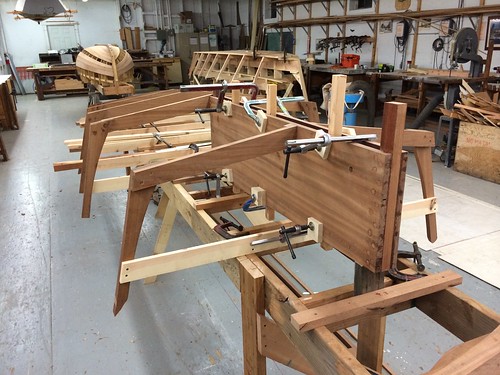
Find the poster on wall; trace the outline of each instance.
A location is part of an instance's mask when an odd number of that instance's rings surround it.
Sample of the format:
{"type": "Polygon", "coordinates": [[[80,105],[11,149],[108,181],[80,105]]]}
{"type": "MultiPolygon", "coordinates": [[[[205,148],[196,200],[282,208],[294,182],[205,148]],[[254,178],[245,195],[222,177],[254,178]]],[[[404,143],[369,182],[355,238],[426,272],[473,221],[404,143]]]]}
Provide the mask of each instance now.
{"type": "Polygon", "coordinates": [[[379,31],[382,33],[392,33],[393,26],[393,22],[389,20],[390,21],[386,21],[380,22],[379,31]]]}
{"type": "Polygon", "coordinates": [[[492,16],[488,18],[487,25],[485,43],[485,50],[488,50],[490,41],[494,46],[494,50],[500,50],[500,15],[497,16],[492,16]]]}

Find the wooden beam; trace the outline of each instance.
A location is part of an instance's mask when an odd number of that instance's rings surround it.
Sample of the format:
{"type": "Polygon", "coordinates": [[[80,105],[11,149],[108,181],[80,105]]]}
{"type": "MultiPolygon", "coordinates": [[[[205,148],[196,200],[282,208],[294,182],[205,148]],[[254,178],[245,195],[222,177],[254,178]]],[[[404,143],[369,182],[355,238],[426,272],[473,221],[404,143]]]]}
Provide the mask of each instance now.
{"type": "Polygon", "coordinates": [[[438,208],[437,204],[437,200],[434,196],[430,198],[427,198],[415,201],[409,202],[403,204],[402,219],[405,219],[420,216],[435,214],[438,208]]]}
{"type": "Polygon", "coordinates": [[[296,349],[296,348],[284,334],[276,323],[263,315],[257,315],[258,333],[258,348],[260,353],[264,356],[303,373],[313,375],[314,371],[309,363],[302,353],[296,349]]]}
{"type": "MultiPolygon", "coordinates": [[[[162,221],[160,229],[156,239],[155,246],[153,250],[153,255],[161,254],[165,251],[171,235],[177,212],[176,206],[174,201],[167,196],[164,193],[160,201],[161,206],[165,206],[165,210],[162,216],[162,221]]],[[[153,283],[156,281],[156,275],[148,277],[144,280],[146,284],[153,283]]],[[[160,211],[160,204],[157,210],[160,211]]]]}
{"type": "MultiPolygon", "coordinates": [[[[424,199],[432,198],[435,197],[432,168],[432,147],[415,147],[414,150],[415,157],[417,164],[424,199]]],[[[435,242],[437,239],[437,216],[435,212],[429,212],[425,217],[426,223],[427,237],[430,242],[435,242]]]]}
{"type": "Polygon", "coordinates": [[[425,374],[432,375],[449,375],[447,374],[464,375],[472,374],[481,375],[491,375],[499,372],[500,368],[500,326],[491,333],[479,339],[474,340],[471,344],[466,343],[444,354],[433,369],[425,374]]]}
{"type": "MultiPolygon", "coordinates": [[[[120,258],[120,262],[128,261],[135,258],[135,254],[142,224],[147,208],[149,202],[154,189],[154,186],[137,192],[130,190],[129,189],[125,220],[120,258]]],[[[115,294],[115,299],[113,311],[115,315],[119,312],[128,298],[130,283],[120,284],[120,269],[117,278],[117,284],[115,294]]]]}
{"type": "MultiPolygon", "coordinates": [[[[382,372],[384,341],[385,335],[386,319],[383,314],[376,315],[367,317],[358,322],[358,342],[356,354],[357,359],[364,365],[378,372],[382,372]]],[[[377,291],[384,287],[384,274],[381,272],[372,272],[359,264],[355,264],[354,287],[354,291],[356,296],[366,295],[366,293],[377,291]]],[[[335,325],[328,325],[329,329],[337,330],[335,325]]],[[[348,301],[353,299],[347,299],[343,301],[348,301]]]]}
{"type": "Polygon", "coordinates": [[[405,173],[401,169],[402,157],[403,135],[405,125],[407,105],[403,103],[391,102],[387,102],[384,106],[382,125],[384,130],[381,135],[381,151],[392,153],[389,184],[387,199],[387,206],[386,223],[384,237],[384,254],[382,260],[382,269],[387,269],[394,265],[397,257],[397,250],[399,234],[400,217],[402,208],[402,193],[404,190],[404,181],[405,173]]]}
{"type": "MultiPolygon", "coordinates": [[[[349,298],[355,295],[354,284],[349,284],[305,296],[300,298],[303,304],[308,308],[312,308],[338,301],[349,298]]],[[[383,281],[383,287],[391,286],[393,283],[391,279],[386,276],[383,281]]]]}
{"type": "Polygon", "coordinates": [[[332,79],[330,93],[330,98],[328,116],[328,133],[333,136],[342,136],[342,128],[344,121],[344,112],[345,92],[346,88],[347,76],[343,75],[332,75],[332,79]]]}
{"type": "MultiPolygon", "coordinates": [[[[121,275],[118,281],[123,284],[153,276],[177,271],[241,256],[254,253],[267,252],[279,248],[281,244],[277,241],[255,245],[251,244],[255,241],[264,240],[278,236],[278,230],[249,235],[221,241],[168,252],[141,258],[122,261],[121,266],[121,275]]],[[[306,234],[300,235],[290,238],[290,242],[297,247],[301,247],[316,242],[320,235],[321,226],[316,224],[316,230],[308,230],[306,234]]]]}
{"type": "Polygon", "coordinates": [[[415,300],[415,306],[424,313],[443,327],[463,341],[468,341],[491,332],[500,325],[500,315],[491,309],[475,300],[454,287],[449,289],[425,296],[423,296],[415,300]]]}
{"type": "Polygon", "coordinates": [[[211,169],[226,167],[235,163],[250,159],[270,153],[282,151],[286,140],[295,138],[296,132],[296,126],[290,125],[280,129],[261,134],[225,145],[214,147],[210,150],[201,154],[195,154],[177,159],[171,162],[159,163],[151,167],[144,167],[138,168],[131,173],[131,189],[136,190],[174,180],[178,178],[196,174],[211,169]]]}
{"type": "Polygon", "coordinates": [[[334,323],[338,330],[355,324],[367,317],[381,314],[382,310],[396,304],[440,291],[452,286],[459,285],[462,281],[462,277],[451,271],[445,271],[440,273],[431,275],[405,283],[392,286],[353,297],[349,299],[336,302],[293,314],[291,318],[292,325],[300,332],[306,332],[318,327],[329,325],[331,328],[334,323]]]}
{"type": "Polygon", "coordinates": [[[211,198],[205,199],[195,202],[195,208],[198,210],[205,210],[210,213],[211,212],[221,212],[241,208],[245,202],[249,199],[249,195],[245,193],[238,193],[240,194],[235,194],[218,198],[211,198]]]}
{"type": "Polygon", "coordinates": [[[307,310],[300,300],[283,284],[276,274],[269,269],[258,257],[253,255],[248,256],[257,267],[261,271],[265,278],[266,309],[275,322],[294,345],[308,360],[315,373],[322,374],[342,374],[347,375],[351,374],[368,375],[369,373],[356,359],[350,352],[334,335],[334,334],[324,327],[317,328],[305,334],[299,332],[291,325],[290,318],[291,314],[307,310]]]}
{"type": "Polygon", "coordinates": [[[266,357],[261,354],[258,349],[259,336],[258,323],[258,315],[263,315],[265,311],[264,276],[247,257],[239,257],[238,261],[240,265],[240,284],[242,315],[243,347],[244,369],[244,374],[266,374],[266,357]]]}

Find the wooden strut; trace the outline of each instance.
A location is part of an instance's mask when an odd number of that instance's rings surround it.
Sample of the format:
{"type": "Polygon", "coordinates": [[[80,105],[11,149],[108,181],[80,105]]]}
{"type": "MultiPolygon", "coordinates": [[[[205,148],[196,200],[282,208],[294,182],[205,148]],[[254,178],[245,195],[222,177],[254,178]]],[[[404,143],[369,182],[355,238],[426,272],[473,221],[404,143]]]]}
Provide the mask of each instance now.
{"type": "MultiPolygon", "coordinates": [[[[214,148],[202,154],[195,154],[177,159],[171,162],[163,162],[154,166],[155,174],[151,173],[150,168],[146,167],[139,168],[131,172],[126,214],[122,244],[120,263],[134,259],[141,227],[151,195],[156,185],[205,171],[228,166],[228,155],[231,158],[229,164],[253,158],[268,153],[280,151],[287,139],[293,139],[296,133],[296,126],[289,126],[275,131],[256,136],[252,138],[224,146],[214,148]]],[[[120,283],[120,274],[119,272],[115,296],[115,302],[113,310],[115,315],[120,311],[127,299],[130,283],[120,283]]]]}
{"type": "MultiPolygon", "coordinates": [[[[208,98],[211,94],[195,93],[180,93],[176,90],[169,90],[156,93],[146,94],[125,98],[111,102],[97,105],[89,108],[85,120],[83,141],[81,147],[81,155],[82,163],[79,167],[81,172],[80,185],[80,191],[83,195],[82,218],[90,215],[91,196],[96,171],[101,153],[105,152],[103,146],[108,133],[119,134],[129,130],[118,130],[122,129],[132,129],[136,132],[141,131],[145,133],[151,132],[138,127],[144,123],[156,121],[163,126],[159,127],[162,131],[171,128],[176,128],[168,123],[169,119],[181,117],[187,114],[194,114],[194,109],[209,107],[208,98]]],[[[291,111],[305,111],[311,119],[318,120],[317,111],[311,102],[301,103],[286,103],[287,109],[291,111]]],[[[151,148],[151,142],[143,143],[143,147],[151,148]]],[[[123,145],[124,148],[136,147],[131,144],[123,145]]]]}
{"type": "Polygon", "coordinates": [[[83,197],[82,217],[86,218],[90,217],[90,210],[92,191],[92,186],[96,171],[98,162],[104,142],[108,133],[115,130],[128,129],[147,123],[162,120],[166,118],[193,113],[193,108],[204,108],[209,106],[208,99],[211,94],[195,93],[180,93],[177,91],[159,95],[158,98],[150,97],[143,99],[139,96],[135,101],[125,99],[120,105],[91,112],[86,118],[82,151],[83,166],[81,176],[81,190],[83,197]]]}

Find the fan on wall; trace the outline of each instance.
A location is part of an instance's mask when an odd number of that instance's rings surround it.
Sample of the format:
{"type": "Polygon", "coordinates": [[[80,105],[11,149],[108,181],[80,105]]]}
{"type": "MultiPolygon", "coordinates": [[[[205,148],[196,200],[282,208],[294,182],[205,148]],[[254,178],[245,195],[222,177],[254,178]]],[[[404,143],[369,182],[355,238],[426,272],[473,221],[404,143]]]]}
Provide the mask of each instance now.
{"type": "Polygon", "coordinates": [[[52,17],[70,17],[77,10],[70,10],[59,0],[18,0],[14,11],[8,12],[16,15],[16,19],[30,19],[38,22],[38,23],[52,17]]]}

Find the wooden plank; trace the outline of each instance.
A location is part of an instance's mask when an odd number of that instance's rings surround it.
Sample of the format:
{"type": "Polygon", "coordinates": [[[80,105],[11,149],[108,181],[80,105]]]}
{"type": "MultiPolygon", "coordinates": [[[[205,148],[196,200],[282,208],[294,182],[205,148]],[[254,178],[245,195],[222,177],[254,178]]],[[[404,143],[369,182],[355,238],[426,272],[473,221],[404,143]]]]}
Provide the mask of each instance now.
{"type": "MultiPolygon", "coordinates": [[[[137,192],[132,191],[129,189],[128,195],[129,195],[127,204],[120,259],[120,263],[135,258],[135,254],[142,224],[148,204],[154,189],[154,187],[150,187],[137,192]],[[134,229],[139,227],[139,231],[134,229]]],[[[116,315],[121,309],[128,298],[130,283],[121,284],[119,281],[120,279],[120,269],[117,278],[117,283],[115,293],[115,300],[113,309],[113,313],[116,315]]]]}
{"type": "Polygon", "coordinates": [[[266,114],[273,116],[276,116],[277,110],[277,85],[275,84],[268,84],[267,87],[267,93],[266,110],[266,114]]]}
{"type": "Polygon", "coordinates": [[[264,356],[303,373],[313,375],[314,371],[309,363],[302,353],[295,348],[295,347],[280,329],[279,326],[270,319],[260,314],[257,316],[258,332],[258,348],[260,353],[264,356]]]}
{"type": "Polygon", "coordinates": [[[345,92],[347,80],[347,75],[332,75],[332,80],[330,92],[330,98],[328,116],[328,134],[335,136],[342,136],[342,128],[344,120],[344,110],[345,92]]]}
{"type": "Polygon", "coordinates": [[[348,327],[355,324],[366,317],[380,314],[380,310],[390,307],[396,304],[440,291],[449,287],[459,285],[462,281],[462,277],[451,271],[445,271],[440,273],[431,275],[415,280],[401,284],[395,285],[375,291],[356,296],[349,299],[336,302],[293,314],[291,318],[292,325],[300,332],[306,332],[318,327],[326,325],[332,327],[333,323],[339,329],[348,327]]]}
{"type": "Polygon", "coordinates": [[[248,256],[257,267],[264,275],[265,281],[266,309],[275,322],[294,345],[308,360],[315,373],[322,374],[341,374],[346,375],[351,374],[368,375],[369,373],[355,358],[350,352],[332,333],[323,327],[317,328],[305,334],[300,333],[291,325],[290,318],[291,314],[302,311],[308,310],[301,302],[262,261],[255,256],[248,256]]]}
{"type": "MultiPolygon", "coordinates": [[[[385,222],[381,222],[381,214],[385,215],[386,192],[388,177],[388,166],[390,155],[361,144],[338,143],[334,145],[328,159],[324,160],[313,152],[299,155],[291,155],[288,179],[282,179],[285,158],[281,151],[232,165],[236,188],[249,193],[252,186],[261,186],[266,192],[270,208],[283,214],[295,223],[303,223],[307,218],[306,212],[313,212],[321,217],[320,222],[329,223],[324,233],[323,248],[328,249],[334,247],[356,261],[374,270],[380,269],[383,244],[381,239],[385,222]],[[349,231],[339,231],[338,228],[349,228],[349,231]],[[324,210],[325,205],[331,209],[324,210]]],[[[230,120],[217,114],[212,117],[212,141],[215,146],[246,138],[258,134],[258,130],[240,106],[233,105],[233,115],[230,120]],[[240,126],[230,126],[235,123],[240,126]]],[[[299,126],[297,130],[297,138],[315,138],[315,129],[299,126]]],[[[268,116],[268,131],[279,128],[284,125],[284,120],[268,116]]]]}
{"type": "Polygon", "coordinates": [[[454,167],[457,171],[497,183],[500,183],[500,129],[494,127],[464,122],[461,121],[458,136],[454,167]]]}
{"type": "MultiPolygon", "coordinates": [[[[251,242],[272,238],[278,236],[278,231],[274,230],[235,238],[173,251],[166,253],[122,261],[121,266],[121,276],[119,280],[122,284],[153,276],[191,268],[241,256],[254,253],[268,252],[282,247],[279,241],[262,244],[255,246],[251,242]]],[[[290,238],[290,242],[297,247],[305,246],[314,242],[313,234],[309,233],[290,238]]],[[[130,244],[123,242],[124,246],[128,246],[130,244]]]]}
{"type": "Polygon", "coordinates": [[[382,262],[382,269],[386,269],[394,265],[397,257],[397,251],[402,200],[401,193],[404,189],[404,179],[405,173],[401,171],[403,136],[403,132],[405,125],[407,105],[395,102],[389,102],[384,104],[382,126],[384,130],[381,135],[381,150],[392,154],[388,192],[386,222],[384,236],[384,250],[382,262]]]}
{"type": "Polygon", "coordinates": [[[141,29],[138,27],[134,27],[134,49],[139,50],[142,48],[141,45],[141,29]]]}
{"type": "Polygon", "coordinates": [[[466,294],[455,288],[449,288],[449,289],[415,299],[415,306],[432,319],[463,341],[467,341],[492,332],[496,327],[500,325],[500,315],[486,306],[481,304],[466,294]]]}
{"type": "Polygon", "coordinates": [[[238,261],[240,265],[240,284],[242,315],[243,347],[244,369],[244,374],[266,374],[266,357],[261,354],[258,349],[258,329],[257,316],[265,314],[264,276],[255,266],[252,262],[245,257],[239,257],[238,261]]]}
{"type": "Polygon", "coordinates": [[[195,208],[198,210],[205,210],[210,213],[211,212],[219,212],[241,208],[245,202],[249,199],[249,195],[245,193],[241,193],[228,196],[224,196],[219,198],[214,198],[204,199],[200,201],[195,202],[195,208]]]}
{"type": "Polygon", "coordinates": [[[126,27],[124,28],[124,32],[126,47],[128,49],[134,49],[133,39],[132,35],[132,31],[130,27],[126,27]]]}
{"type": "Polygon", "coordinates": [[[131,189],[142,189],[147,186],[153,186],[161,183],[190,175],[194,175],[204,171],[219,168],[226,167],[235,163],[282,150],[287,139],[293,139],[296,133],[296,127],[292,125],[266,133],[256,135],[240,141],[236,141],[231,144],[214,147],[212,149],[201,154],[195,154],[180,158],[171,162],[159,163],[152,167],[144,167],[138,168],[131,173],[131,189]],[[151,168],[155,169],[153,174],[151,168]]]}
{"type": "MultiPolygon", "coordinates": [[[[432,199],[435,197],[432,168],[432,147],[414,147],[414,153],[417,164],[424,199],[432,199]]],[[[427,238],[431,242],[435,242],[437,239],[437,216],[435,212],[429,212],[425,217],[426,223],[427,238]]],[[[431,211],[434,206],[431,201],[431,211]]]]}
{"type": "MultiPolygon", "coordinates": [[[[342,286],[301,297],[301,302],[308,308],[312,308],[338,301],[349,298],[354,296],[354,284],[348,284],[342,286]]],[[[383,281],[383,287],[389,286],[393,284],[392,280],[386,276],[383,281]]]]}
{"type": "MultiPolygon", "coordinates": [[[[160,254],[164,252],[166,248],[171,235],[177,211],[174,201],[164,194],[160,202],[162,205],[166,204],[165,211],[162,217],[162,222],[155,244],[153,251],[153,255],[160,254]]],[[[144,282],[147,284],[156,282],[156,276],[151,277],[145,278],[144,282]]],[[[160,211],[160,205],[158,209],[160,211]]]]}
{"type": "Polygon", "coordinates": [[[435,197],[427,198],[415,201],[403,203],[402,219],[406,219],[421,216],[433,214],[437,212],[438,205],[437,204],[437,200],[435,197]]]}
{"type": "Polygon", "coordinates": [[[446,352],[444,356],[437,364],[438,365],[426,374],[430,375],[445,375],[449,374],[462,375],[470,374],[483,375],[489,375],[498,373],[500,366],[500,327],[476,342],[472,345],[469,345],[458,354],[453,352],[448,357],[446,352]]]}
{"type": "MultiPolygon", "coordinates": [[[[378,372],[382,372],[383,355],[386,321],[386,317],[380,314],[373,316],[367,317],[358,322],[358,343],[356,353],[357,359],[364,365],[378,372]]],[[[354,287],[354,293],[358,296],[381,289],[384,285],[384,274],[381,272],[372,272],[358,264],[355,264],[354,287]]],[[[336,329],[330,325],[327,327],[336,331],[336,329]]],[[[343,301],[349,301],[354,297],[343,301]]]]}
{"type": "MultiPolygon", "coordinates": [[[[178,148],[165,149],[148,152],[137,153],[100,158],[97,166],[97,170],[103,170],[119,168],[132,167],[139,165],[142,165],[163,160],[169,160],[194,153],[192,149],[176,147],[178,148]]],[[[54,171],[57,172],[82,168],[83,162],[80,160],[73,161],[57,162],[53,164],[54,171]]],[[[205,147],[200,147],[200,152],[202,152],[208,148],[205,147]]]]}
{"type": "Polygon", "coordinates": [[[93,184],[93,188],[92,193],[99,193],[123,190],[127,189],[129,185],[129,176],[121,176],[119,177],[114,177],[95,180],[93,184]]]}

